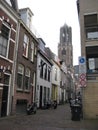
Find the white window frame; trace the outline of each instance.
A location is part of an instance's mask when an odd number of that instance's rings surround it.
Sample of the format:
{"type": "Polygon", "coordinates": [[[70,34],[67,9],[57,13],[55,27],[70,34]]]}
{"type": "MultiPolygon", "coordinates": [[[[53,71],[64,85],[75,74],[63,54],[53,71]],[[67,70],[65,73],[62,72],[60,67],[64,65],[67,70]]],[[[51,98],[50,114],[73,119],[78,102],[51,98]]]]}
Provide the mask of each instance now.
{"type": "Polygon", "coordinates": [[[30,88],[30,69],[28,68],[26,68],[25,73],[25,78],[29,78],[28,79],[28,86],[26,86],[26,79],[25,80],[25,90],[29,90],[30,88]],[[27,87],[27,88],[26,89],[26,87],[27,87]]]}
{"type": "Polygon", "coordinates": [[[55,81],[57,81],[57,68],[55,68],[54,77],[55,75],[55,81]]]}
{"type": "Polygon", "coordinates": [[[35,47],[34,54],[37,55],[37,47],[35,47]]]}
{"type": "MultiPolygon", "coordinates": [[[[21,87],[18,86],[18,82],[17,84],[17,88],[18,90],[22,90],[23,89],[23,85],[24,73],[24,66],[21,64],[18,65],[18,70],[17,74],[19,74],[22,76],[21,87]]],[[[18,79],[18,75],[17,76],[17,81],[18,79]]]]}
{"type": "Polygon", "coordinates": [[[7,41],[6,45],[7,45],[6,53],[5,57],[3,54],[0,54],[2,57],[8,58],[9,48],[9,38],[11,33],[11,29],[6,22],[3,22],[3,25],[7,28],[9,29],[9,35],[7,40],[6,38],[1,35],[0,36],[3,40],[4,42],[5,38],[7,41]]]}
{"type": "Polygon", "coordinates": [[[34,59],[34,42],[32,40],[31,45],[31,60],[33,63],[34,59]]]}
{"type": "Polygon", "coordinates": [[[27,24],[27,25],[30,29],[31,25],[31,19],[32,15],[31,17],[30,13],[28,13],[27,24]]]}
{"type": "Polygon", "coordinates": [[[24,55],[27,59],[28,56],[28,52],[29,42],[29,37],[25,34],[24,34],[23,47],[23,57],[24,55]]]}
{"type": "MultiPolygon", "coordinates": [[[[87,27],[87,26],[84,27],[85,29],[86,40],[96,40],[97,39],[98,41],[98,13],[97,12],[94,12],[90,13],[85,13],[84,15],[84,19],[86,15],[87,16],[92,15],[97,15],[96,19],[97,17],[97,21],[96,25],[91,25],[87,27]],[[92,31],[92,29],[93,29],[93,30],[92,31]],[[94,30],[96,31],[93,31],[94,30]]],[[[85,19],[84,20],[85,23],[85,19]]],[[[84,25],[85,25],[85,24],[84,23],[84,25]]]]}

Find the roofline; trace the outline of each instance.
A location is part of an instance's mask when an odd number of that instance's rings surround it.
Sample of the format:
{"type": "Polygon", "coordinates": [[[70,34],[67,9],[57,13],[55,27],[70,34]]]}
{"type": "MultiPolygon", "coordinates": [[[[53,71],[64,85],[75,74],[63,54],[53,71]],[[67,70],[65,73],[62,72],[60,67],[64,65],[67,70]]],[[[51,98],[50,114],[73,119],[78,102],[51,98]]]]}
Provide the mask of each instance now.
{"type": "Polygon", "coordinates": [[[45,53],[43,53],[39,48],[38,52],[49,62],[52,66],[54,64],[51,62],[51,58],[50,60],[46,55],[45,57],[45,53]]]}

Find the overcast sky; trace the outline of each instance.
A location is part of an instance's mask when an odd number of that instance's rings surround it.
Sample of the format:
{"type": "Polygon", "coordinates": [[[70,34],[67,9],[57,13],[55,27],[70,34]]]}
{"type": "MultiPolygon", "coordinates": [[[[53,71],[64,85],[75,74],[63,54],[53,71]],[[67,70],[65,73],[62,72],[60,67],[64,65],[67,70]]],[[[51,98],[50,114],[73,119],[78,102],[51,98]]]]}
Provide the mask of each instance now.
{"type": "Polygon", "coordinates": [[[41,38],[45,41],[47,47],[51,47],[50,48],[57,56],[57,47],[59,42],[60,28],[62,26],[66,23],[67,25],[72,27],[72,35],[73,53],[73,60],[74,60],[73,64],[76,65],[78,64],[78,58],[80,55],[80,35],[79,26],[77,10],[76,4],[76,0],[18,0],[18,4],[19,8],[22,8],[29,7],[33,13],[34,14],[32,22],[33,25],[36,29],[41,38]]]}

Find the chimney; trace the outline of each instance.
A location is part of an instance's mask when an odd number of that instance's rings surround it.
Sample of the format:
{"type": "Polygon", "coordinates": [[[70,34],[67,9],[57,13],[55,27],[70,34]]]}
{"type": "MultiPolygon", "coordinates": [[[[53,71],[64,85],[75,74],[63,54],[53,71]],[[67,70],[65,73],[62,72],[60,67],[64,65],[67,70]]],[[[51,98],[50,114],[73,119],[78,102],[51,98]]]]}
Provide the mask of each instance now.
{"type": "Polygon", "coordinates": [[[18,8],[18,4],[17,0],[10,0],[13,8],[15,11],[19,12],[18,8]]]}

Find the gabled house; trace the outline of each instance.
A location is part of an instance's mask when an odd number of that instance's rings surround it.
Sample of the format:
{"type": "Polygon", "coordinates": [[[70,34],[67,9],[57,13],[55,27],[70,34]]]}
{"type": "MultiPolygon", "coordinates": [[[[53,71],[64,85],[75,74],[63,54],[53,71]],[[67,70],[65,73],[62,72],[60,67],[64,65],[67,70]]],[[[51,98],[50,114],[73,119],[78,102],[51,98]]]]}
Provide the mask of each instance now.
{"type": "Polygon", "coordinates": [[[60,82],[61,76],[60,69],[60,65],[58,57],[54,54],[54,58],[52,60],[53,64],[52,71],[52,91],[51,98],[52,100],[56,100],[59,105],[60,100],[60,95],[59,94],[60,90],[59,92],[60,88],[60,82]]]}
{"type": "Polygon", "coordinates": [[[38,38],[39,42],[39,47],[37,59],[37,80],[36,91],[36,95],[37,107],[42,108],[44,107],[46,102],[50,100],[51,100],[51,91],[52,83],[51,85],[52,77],[52,63],[50,57],[49,59],[45,50],[45,43],[42,38],[38,38]]]}
{"type": "Polygon", "coordinates": [[[60,82],[59,95],[59,100],[61,104],[62,104],[68,101],[68,97],[67,86],[67,65],[66,67],[65,62],[61,61],[60,62],[60,79],[61,77],[60,82]]]}
{"type": "Polygon", "coordinates": [[[13,97],[13,92],[14,84],[13,79],[14,71],[15,49],[17,45],[17,41],[16,37],[18,36],[18,19],[17,4],[16,6],[17,1],[12,3],[12,1],[4,0],[0,0],[0,116],[6,116],[10,114],[11,113],[11,109],[13,97]]]}
{"type": "Polygon", "coordinates": [[[67,89],[68,85],[67,76],[67,67],[65,63],[66,62],[61,61],[58,57],[59,56],[57,56],[50,50],[51,49],[47,47],[46,50],[48,56],[51,60],[53,65],[52,68],[52,86],[51,91],[52,89],[51,94],[51,100],[57,100],[57,103],[60,104],[65,103],[68,99],[68,94],[67,89]]]}
{"type": "MultiPolygon", "coordinates": [[[[36,82],[36,77],[37,71],[36,73],[37,61],[37,55],[38,41],[37,39],[30,29],[29,26],[27,26],[24,20],[27,19],[27,17],[25,17],[25,19],[20,19],[19,22],[20,26],[19,27],[19,35],[17,51],[16,65],[15,82],[14,92],[13,103],[13,113],[17,113],[21,114],[26,112],[27,105],[32,103],[35,100],[34,97],[36,82]]],[[[25,15],[25,13],[31,13],[31,10],[28,8],[23,9],[27,11],[25,11],[24,15],[27,16],[29,15],[25,15]]],[[[20,11],[20,15],[21,17],[21,13],[20,11]]]]}

